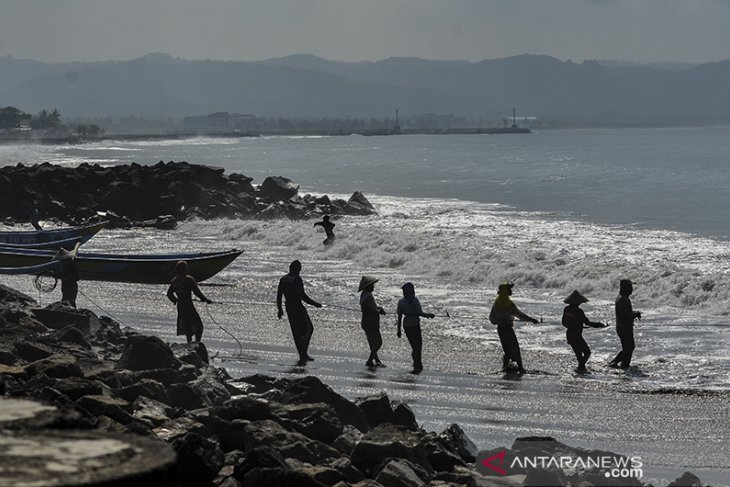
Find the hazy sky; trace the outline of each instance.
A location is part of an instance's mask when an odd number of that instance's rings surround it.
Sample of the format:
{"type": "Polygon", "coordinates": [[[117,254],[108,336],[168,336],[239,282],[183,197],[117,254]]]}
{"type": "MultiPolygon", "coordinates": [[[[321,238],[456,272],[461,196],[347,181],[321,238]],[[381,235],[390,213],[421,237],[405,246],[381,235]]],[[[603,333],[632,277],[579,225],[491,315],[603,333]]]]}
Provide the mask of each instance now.
{"type": "Polygon", "coordinates": [[[129,59],[153,52],[163,52],[186,59],[254,60],[305,52],[335,60],[376,60],[394,56],[413,56],[430,59],[464,59],[476,61],[525,53],[546,54],[562,59],[617,59],[646,62],[655,61],[705,62],[730,58],[730,0],[0,0],[0,55],[50,61],[129,59]]]}

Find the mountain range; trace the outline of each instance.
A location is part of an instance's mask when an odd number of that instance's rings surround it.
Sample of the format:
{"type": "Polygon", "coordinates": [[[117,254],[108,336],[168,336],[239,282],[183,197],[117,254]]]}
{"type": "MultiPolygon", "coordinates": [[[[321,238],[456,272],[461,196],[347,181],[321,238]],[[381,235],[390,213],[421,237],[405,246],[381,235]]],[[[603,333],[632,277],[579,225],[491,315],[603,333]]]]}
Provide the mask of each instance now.
{"type": "Polygon", "coordinates": [[[611,61],[587,61],[576,63],[542,55],[524,55],[478,62],[425,60],[416,58],[390,58],[373,62],[339,62],[303,54],[259,61],[182,60],[160,52],[129,61],[51,63],[0,57],[0,106],[14,106],[29,113],[57,107],[65,117],[143,116],[153,118],[175,118],[224,111],[270,117],[316,118],[327,117],[391,118],[396,107],[403,116],[427,113],[451,114],[476,119],[493,120],[498,112],[509,114],[514,106],[521,115],[544,118],[665,124],[698,123],[725,123],[730,121],[730,60],[703,64],[661,64],[641,65],[611,61]]]}

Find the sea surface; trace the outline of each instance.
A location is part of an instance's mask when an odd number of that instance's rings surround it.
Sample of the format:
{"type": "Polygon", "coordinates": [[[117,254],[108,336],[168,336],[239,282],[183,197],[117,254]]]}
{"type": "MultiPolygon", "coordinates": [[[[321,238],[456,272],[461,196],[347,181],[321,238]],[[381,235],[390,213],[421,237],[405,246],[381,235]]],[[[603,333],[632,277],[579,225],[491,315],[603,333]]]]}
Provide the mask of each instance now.
{"type": "MultiPolygon", "coordinates": [[[[265,279],[274,283],[294,257],[304,262],[304,278],[332,305],[357,308],[356,285],[363,273],[381,278],[377,291],[386,308],[395,308],[401,283],[413,280],[424,307],[444,316],[436,325],[441,333],[482,341],[488,346],[498,346],[495,330],[485,319],[499,283],[507,279],[515,283],[513,299],[524,312],[543,320],[540,325],[518,325],[522,348],[571,355],[560,321],[563,298],[576,288],[591,300],[583,306],[590,319],[613,324],[613,303],[621,277],[635,280],[634,308],[642,312],[643,320],[637,323],[636,386],[642,388],[728,389],[730,385],[730,163],[730,128],[672,128],[662,129],[539,131],[530,135],[437,135],[302,137],[214,138],[144,142],[103,142],[81,145],[0,147],[0,165],[50,162],[71,167],[86,162],[106,165],[176,161],[214,165],[253,177],[255,185],[271,174],[289,177],[301,185],[301,192],[346,196],[361,189],[377,208],[378,216],[337,218],[337,244],[326,248],[321,243],[324,235],[308,221],[239,221],[223,220],[186,222],[168,239],[160,239],[159,233],[106,231],[87,244],[88,249],[136,251],[191,251],[238,247],[247,251],[237,262],[209,282],[243,287],[265,279]]],[[[603,365],[620,347],[612,328],[586,331],[598,380],[603,380],[603,365]]],[[[257,289],[234,298],[240,301],[266,300],[266,290],[257,289]]]]}

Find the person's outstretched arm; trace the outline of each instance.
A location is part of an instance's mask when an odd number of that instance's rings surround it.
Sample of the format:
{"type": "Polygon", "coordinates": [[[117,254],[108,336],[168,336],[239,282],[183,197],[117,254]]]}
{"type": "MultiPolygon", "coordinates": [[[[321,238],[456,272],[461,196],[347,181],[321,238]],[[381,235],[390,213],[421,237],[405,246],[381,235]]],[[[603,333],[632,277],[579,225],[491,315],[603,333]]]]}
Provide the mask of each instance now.
{"type": "Polygon", "coordinates": [[[512,313],[516,317],[521,320],[526,321],[532,322],[534,324],[538,324],[539,322],[538,320],[529,316],[521,311],[515,306],[512,313]]]}
{"type": "Polygon", "coordinates": [[[194,278],[190,277],[190,278],[192,285],[192,290],[193,292],[202,302],[207,303],[212,303],[212,301],[206,297],[204,295],[200,290],[198,285],[194,278]]]}

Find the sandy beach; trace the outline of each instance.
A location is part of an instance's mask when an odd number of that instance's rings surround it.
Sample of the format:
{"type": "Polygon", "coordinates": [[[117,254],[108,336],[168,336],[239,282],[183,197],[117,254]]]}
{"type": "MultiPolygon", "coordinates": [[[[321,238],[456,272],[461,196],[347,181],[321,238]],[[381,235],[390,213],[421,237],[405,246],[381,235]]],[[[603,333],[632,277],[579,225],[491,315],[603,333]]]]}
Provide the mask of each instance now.
{"type": "MultiPolygon", "coordinates": [[[[566,372],[574,367],[572,354],[557,355],[529,349],[522,351],[529,374],[517,377],[499,372],[501,351],[496,343],[486,345],[481,341],[439,334],[440,318],[424,321],[424,372],[418,376],[410,374],[410,350],[406,340],[396,338],[391,314],[383,320],[384,347],[380,355],[387,367],[369,371],[364,365],[367,347],[357,312],[331,307],[309,310],[315,326],[310,352],[316,360],[305,367],[296,367],[296,357],[287,320],[277,321],[272,295],[264,292],[276,283],[265,279],[256,286],[256,294],[248,285],[246,305],[229,297],[243,294],[235,286],[202,286],[207,297],[227,304],[199,305],[206,328],[203,339],[216,358],[213,363],[227,368],[233,377],[261,373],[285,378],[313,374],[349,399],[385,391],[391,399],[408,402],[426,429],[439,431],[452,422],[459,423],[481,450],[511,445],[516,437],[534,435],[551,436],[567,444],[640,456],[644,466],[644,481],[664,486],[688,469],[712,485],[728,485],[730,463],[727,446],[730,442],[730,404],[727,393],[704,392],[684,393],[655,393],[637,388],[632,373],[607,369],[597,360],[588,366],[595,373],[583,376],[566,372]],[[218,325],[235,334],[242,344],[242,354],[237,345],[218,325]]],[[[112,314],[124,324],[155,334],[166,340],[181,341],[174,335],[174,310],[158,286],[96,284],[83,286],[79,304],[101,314],[112,314]],[[114,293],[124,292],[124,300],[112,300],[114,293]]],[[[25,280],[17,279],[17,285],[32,293],[25,280]]]]}

